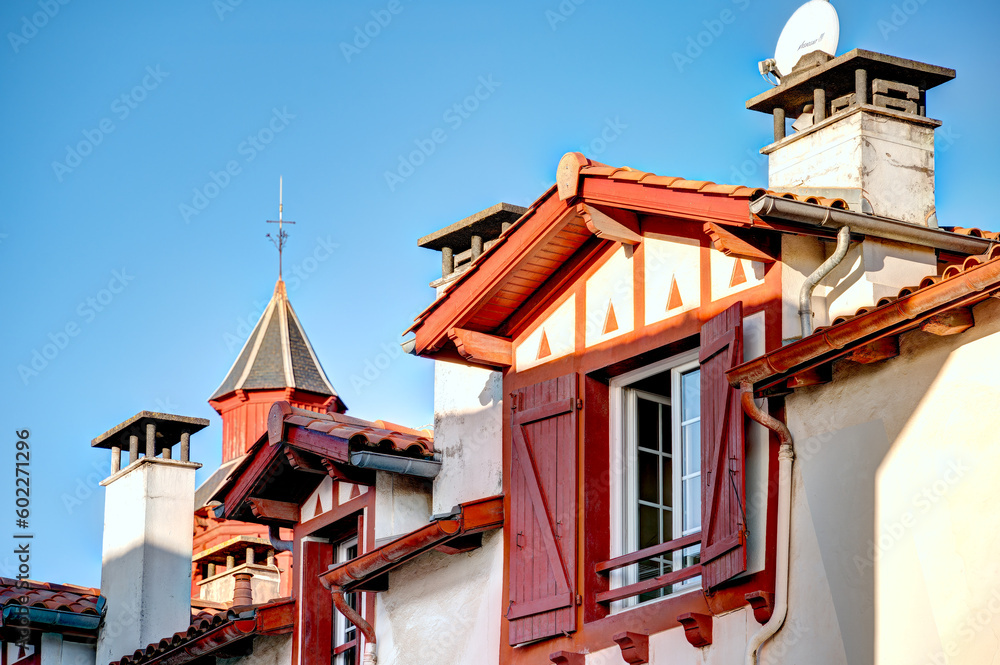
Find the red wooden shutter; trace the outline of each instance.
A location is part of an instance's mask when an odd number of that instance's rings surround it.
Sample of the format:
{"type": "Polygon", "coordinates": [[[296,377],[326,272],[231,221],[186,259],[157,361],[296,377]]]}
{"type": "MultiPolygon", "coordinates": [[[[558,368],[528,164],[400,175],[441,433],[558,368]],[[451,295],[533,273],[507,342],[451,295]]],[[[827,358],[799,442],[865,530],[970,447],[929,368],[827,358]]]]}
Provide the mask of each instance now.
{"type": "Polygon", "coordinates": [[[744,423],[739,390],[730,386],[724,373],[742,361],[742,303],[738,302],[702,326],[700,343],[701,383],[702,523],[701,561],[703,568],[703,587],[710,589],[746,570],[745,527],[743,513],[745,502],[745,456],[744,423]]]}
{"type": "Polygon", "coordinates": [[[510,484],[510,547],[509,604],[506,615],[509,621],[509,640],[511,645],[576,631],[577,478],[577,453],[578,393],[576,374],[570,374],[512,392],[512,446],[510,484]]]}

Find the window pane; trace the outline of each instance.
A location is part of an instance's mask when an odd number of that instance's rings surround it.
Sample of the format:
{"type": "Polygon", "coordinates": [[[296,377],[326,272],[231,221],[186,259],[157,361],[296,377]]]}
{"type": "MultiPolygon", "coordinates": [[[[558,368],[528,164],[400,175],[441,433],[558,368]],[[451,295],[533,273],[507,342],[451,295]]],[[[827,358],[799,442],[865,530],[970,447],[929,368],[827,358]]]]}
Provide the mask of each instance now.
{"type": "Polygon", "coordinates": [[[639,480],[638,496],[641,501],[645,501],[653,503],[660,503],[659,492],[658,464],[659,456],[653,453],[639,451],[638,456],[638,482],[639,480]]]}
{"type": "Polygon", "coordinates": [[[699,472],[701,464],[700,455],[700,421],[696,421],[682,428],[683,432],[684,447],[683,452],[683,474],[686,475],[699,472]]]}
{"type": "Polygon", "coordinates": [[[637,441],[639,447],[658,451],[659,447],[658,435],[659,431],[659,403],[639,398],[637,401],[637,441]]]}
{"type": "Polygon", "coordinates": [[[687,421],[693,418],[698,418],[700,413],[700,369],[686,373],[682,377],[682,417],[683,421],[687,421]]]}
{"type": "Polygon", "coordinates": [[[639,515],[639,549],[661,543],[659,530],[660,522],[659,514],[661,510],[649,506],[639,505],[638,509],[639,515]]]}
{"type": "Polygon", "coordinates": [[[685,531],[700,527],[701,517],[700,475],[693,478],[682,482],[684,495],[683,522],[683,527],[685,531]]]}
{"type": "Polygon", "coordinates": [[[661,421],[660,425],[661,433],[661,451],[667,454],[672,454],[671,444],[672,434],[671,424],[672,420],[672,408],[668,405],[663,405],[661,409],[661,421]]]}
{"type": "Polygon", "coordinates": [[[662,465],[662,505],[666,507],[673,507],[672,470],[672,459],[668,457],[661,457],[662,465]]]}
{"type": "Polygon", "coordinates": [[[673,519],[673,513],[669,510],[662,510],[662,525],[663,543],[673,539],[673,527],[672,523],[673,519]]]}

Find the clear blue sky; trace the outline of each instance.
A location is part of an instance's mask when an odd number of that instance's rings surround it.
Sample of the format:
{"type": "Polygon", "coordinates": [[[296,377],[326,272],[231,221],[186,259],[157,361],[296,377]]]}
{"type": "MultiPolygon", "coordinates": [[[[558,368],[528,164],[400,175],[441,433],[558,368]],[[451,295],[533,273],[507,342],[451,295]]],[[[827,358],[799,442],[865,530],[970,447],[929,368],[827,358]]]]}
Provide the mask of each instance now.
{"type": "MultiPolygon", "coordinates": [[[[296,220],[285,255],[289,295],[332,382],[355,415],[420,426],[432,422],[432,362],[396,354],[401,332],[433,296],[427,283],[439,275],[439,256],[415,246],[417,238],[499,201],[528,205],[553,181],[558,158],[575,149],[603,162],[696,179],[765,185],[767,164],[755,151],[769,142],[770,118],[744,110],[744,100],[766,89],[755,63],[771,55],[782,24],[801,1],[612,2],[601,0],[475,2],[194,0],[175,2],[8,0],[1,7],[2,122],[4,214],[0,220],[0,267],[7,292],[0,359],[5,469],[0,486],[0,540],[15,532],[13,482],[15,430],[31,429],[33,578],[98,585],[104,493],[94,482],[107,476],[109,453],[89,449],[91,438],[144,408],[211,418],[212,426],[195,437],[192,456],[205,464],[200,480],[220,462],[221,421],[205,401],[220,382],[274,287],[277,253],[263,236],[276,213],[278,176],[284,175],[286,218],[296,220]],[[411,170],[399,164],[438,130],[446,139],[411,170]],[[48,343],[50,359],[34,375],[21,372],[48,343]],[[449,109],[479,91],[479,107],[463,116],[449,109]]],[[[1000,8],[995,3],[929,0],[841,0],[841,52],[860,47],[958,69],[957,80],[929,94],[929,114],[946,122],[937,162],[938,214],[941,224],[1000,228],[990,205],[996,176],[1000,8]]],[[[0,575],[13,576],[12,558],[0,554],[0,575]]]]}

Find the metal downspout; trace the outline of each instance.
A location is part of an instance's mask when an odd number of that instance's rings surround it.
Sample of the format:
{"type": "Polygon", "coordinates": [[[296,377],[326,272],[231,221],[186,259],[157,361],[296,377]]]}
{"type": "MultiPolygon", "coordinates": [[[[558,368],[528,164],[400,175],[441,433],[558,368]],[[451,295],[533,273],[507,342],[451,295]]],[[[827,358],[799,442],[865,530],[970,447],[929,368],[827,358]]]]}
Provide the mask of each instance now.
{"type": "Polygon", "coordinates": [[[270,543],[276,552],[291,552],[293,547],[293,542],[288,540],[281,540],[280,535],[279,526],[273,524],[270,525],[268,534],[270,543]]]}
{"type": "Polygon", "coordinates": [[[833,255],[823,262],[817,270],[806,279],[801,288],[799,299],[799,313],[801,328],[801,337],[806,337],[812,333],[812,307],[811,298],[817,284],[842,262],[847,253],[850,242],[850,227],[844,225],[838,231],[836,248],[833,255]]]}
{"type": "Polygon", "coordinates": [[[759,423],[776,434],[779,440],[780,447],[778,456],[779,464],[776,570],[775,605],[771,617],[749,640],[745,657],[745,665],[757,665],[759,650],[763,644],[774,636],[784,623],[787,613],[789,569],[791,491],[794,456],[792,436],[786,424],[764,412],[754,403],[751,383],[743,382],[741,386],[742,393],[741,400],[744,411],[751,419],[759,423]]]}
{"type": "Polygon", "coordinates": [[[374,628],[353,608],[348,603],[342,587],[333,584],[330,588],[333,603],[337,610],[364,635],[366,643],[364,657],[362,661],[363,665],[376,665],[376,657],[375,653],[376,639],[374,628]]]}

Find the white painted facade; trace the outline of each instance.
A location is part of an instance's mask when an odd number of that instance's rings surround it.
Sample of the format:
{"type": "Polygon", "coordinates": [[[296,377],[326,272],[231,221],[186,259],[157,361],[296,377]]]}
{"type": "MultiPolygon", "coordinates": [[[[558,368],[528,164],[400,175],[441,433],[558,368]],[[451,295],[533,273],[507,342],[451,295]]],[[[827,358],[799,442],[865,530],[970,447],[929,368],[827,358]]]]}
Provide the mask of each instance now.
{"type": "Polygon", "coordinates": [[[40,665],[94,665],[96,654],[96,646],[65,640],[62,634],[54,633],[43,633],[40,639],[39,650],[40,665]]]}
{"type": "Polygon", "coordinates": [[[789,614],[807,626],[813,635],[791,654],[801,662],[830,663],[924,664],[968,665],[992,662],[1000,649],[1000,570],[995,561],[1000,539],[1000,485],[995,481],[1000,455],[992,415],[1000,395],[1000,302],[990,300],[974,308],[976,326],[958,335],[943,338],[917,331],[902,336],[899,357],[873,365],[842,364],[836,367],[832,383],[798,391],[786,399],[787,420],[797,444],[789,614]]]}

